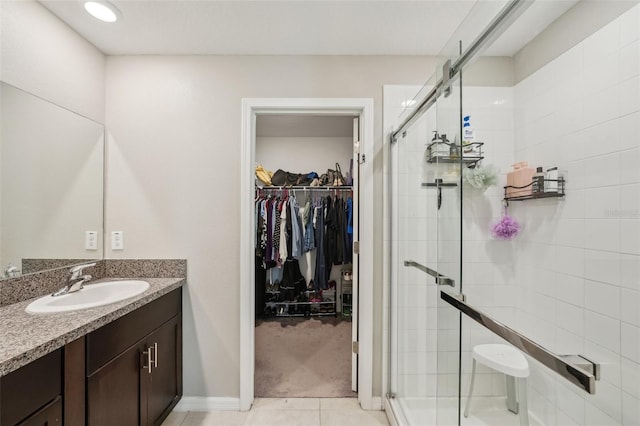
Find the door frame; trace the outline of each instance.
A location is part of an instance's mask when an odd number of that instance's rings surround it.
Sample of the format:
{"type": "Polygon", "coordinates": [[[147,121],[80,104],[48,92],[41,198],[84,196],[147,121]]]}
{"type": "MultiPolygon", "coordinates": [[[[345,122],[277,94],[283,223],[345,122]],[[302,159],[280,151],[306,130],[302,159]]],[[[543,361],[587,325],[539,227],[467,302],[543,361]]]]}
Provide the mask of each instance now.
{"type": "Polygon", "coordinates": [[[254,229],[255,212],[254,205],[255,167],[255,126],[257,114],[318,114],[359,116],[361,130],[360,153],[368,160],[360,165],[359,200],[359,238],[360,242],[358,292],[359,299],[358,322],[359,349],[358,372],[358,399],[363,409],[380,409],[374,406],[373,395],[373,216],[373,166],[374,150],[373,98],[242,98],[240,199],[241,203],[240,256],[240,411],[250,410],[254,398],[255,350],[255,290],[254,229]]]}

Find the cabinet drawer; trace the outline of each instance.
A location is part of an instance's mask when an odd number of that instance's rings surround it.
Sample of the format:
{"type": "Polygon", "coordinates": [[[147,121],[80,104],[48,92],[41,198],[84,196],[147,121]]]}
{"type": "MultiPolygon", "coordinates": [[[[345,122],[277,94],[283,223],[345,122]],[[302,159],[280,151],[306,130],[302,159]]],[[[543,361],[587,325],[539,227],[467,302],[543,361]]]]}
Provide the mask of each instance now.
{"type": "Polygon", "coordinates": [[[135,344],[161,325],[178,314],[181,310],[182,296],[181,287],[154,301],[98,329],[86,336],[86,360],[87,376],[91,374],[128,348],[135,344]]]}
{"type": "Polygon", "coordinates": [[[29,416],[42,408],[61,394],[62,390],[61,382],[62,366],[62,351],[59,349],[24,366],[0,379],[0,402],[1,412],[0,425],[14,425],[24,420],[29,416]]]}

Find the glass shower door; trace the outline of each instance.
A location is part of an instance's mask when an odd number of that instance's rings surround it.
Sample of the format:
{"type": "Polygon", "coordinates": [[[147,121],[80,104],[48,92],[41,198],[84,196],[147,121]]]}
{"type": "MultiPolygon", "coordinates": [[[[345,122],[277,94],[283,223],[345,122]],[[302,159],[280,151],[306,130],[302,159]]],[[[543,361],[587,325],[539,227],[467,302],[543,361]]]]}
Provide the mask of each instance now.
{"type": "MultiPolygon", "coordinates": [[[[455,154],[455,145],[459,143],[459,91],[454,91],[446,98],[442,98],[403,133],[402,138],[391,146],[391,187],[392,243],[391,247],[392,277],[390,314],[391,326],[390,402],[399,421],[408,425],[458,425],[460,319],[458,312],[440,300],[440,290],[446,288],[449,293],[460,293],[460,175],[459,158],[455,154]]],[[[428,82],[423,91],[431,89],[428,82]]]]}
{"type": "Polygon", "coordinates": [[[437,246],[435,251],[437,270],[439,274],[435,303],[437,315],[437,334],[438,374],[436,403],[437,425],[447,426],[460,424],[459,398],[460,394],[460,313],[440,298],[441,290],[453,295],[461,294],[462,264],[462,197],[461,174],[462,170],[461,145],[461,88],[458,79],[444,89],[434,107],[436,111],[436,130],[440,141],[439,155],[435,157],[433,162],[436,190],[436,204],[437,246]]]}
{"type": "MultiPolygon", "coordinates": [[[[391,147],[391,213],[392,217],[391,274],[390,335],[391,339],[390,370],[390,402],[396,416],[402,424],[409,425],[435,424],[438,374],[437,329],[437,289],[433,276],[426,271],[437,270],[437,199],[435,191],[425,185],[428,173],[425,151],[431,139],[430,130],[436,127],[436,109],[432,108],[412,125],[391,147]]],[[[430,87],[428,82],[423,90],[428,91],[430,87]]],[[[424,95],[420,93],[415,98],[420,98],[424,95]]]]}

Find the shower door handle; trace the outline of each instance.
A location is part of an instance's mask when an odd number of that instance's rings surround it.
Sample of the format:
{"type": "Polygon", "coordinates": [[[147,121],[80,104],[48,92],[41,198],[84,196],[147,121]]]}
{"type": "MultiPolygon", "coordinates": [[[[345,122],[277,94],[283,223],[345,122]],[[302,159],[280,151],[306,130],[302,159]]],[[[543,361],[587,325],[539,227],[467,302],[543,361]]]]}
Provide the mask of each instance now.
{"type": "Polygon", "coordinates": [[[404,260],[404,266],[410,267],[414,267],[434,277],[437,285],[445,285],[453,287],[455,286],[455,281],[452,279],[447,277],[428,267],[416,262],[412,260],[404,260]]]}

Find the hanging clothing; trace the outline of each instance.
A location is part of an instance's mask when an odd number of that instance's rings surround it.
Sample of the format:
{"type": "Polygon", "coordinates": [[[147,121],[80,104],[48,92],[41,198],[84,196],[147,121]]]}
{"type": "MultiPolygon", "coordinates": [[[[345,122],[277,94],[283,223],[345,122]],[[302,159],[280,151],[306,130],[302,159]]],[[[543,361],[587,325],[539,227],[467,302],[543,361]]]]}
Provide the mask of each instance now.
{"type": "Polygon", "coordinates": [[[291,258],[297,259],[301,256],[302,252],[302,230],[299,206],[295,197],[291,197],[289,205],[291,214],[290,219],[292,232],[291,233],[291,258]]]}
{"type": "Polygon", "coordinates": [[[320,203],[323,207],[322,225],[324,238],[322,243],[318,243],[316,235],[318,227],[316,209],[308,200],[302,209],[294,196],[283,199],[276,197],[269,197],[257,199],[255,205],[256,216],[255,221],[256,231],[255,235],[256,253],[261,256],[268,267],[277,266],[289,258],[298,258],[303,254],[317,248],[322,249],[327,260],[336,265],[349,263],[351,259],[353,227],[352,198],[345,199],[335,196],[321,198],[320,203]]]}
{"type": "Polygon", "coordinates": [[[353,260],[353,201],[351,197],[347,199],[346,207],[347,227],[345,236],[346,238],[347,253],[346,263],[351,263],[353,260]]]}
{"type": "Polygon", "coordinates": [[[266,243],[264,257],[264,264],[267,269],[273,267],[273,258],[272,254],[273,250],[273,233],[271,232],[273,223],[272,205],[275,200],[271,199],[268,199],[265,204],[266,218],[266,243]]]}
{"type": "Polygon", "coordinates": [[[339,214],[340,220],[340,238],[342,246],[342,264],[349,264],[352,260],[352,246],[350,243],[349,245],[348,228],[347,203],[341,199],[340,206],[339,214]]]}
{"type": "Polygon", "coordinates": [[[343,246],[340,240],[339,206],[339,200],[327,196],[327,202],[326,223],[325,221],[326,231],[325,254],[329,263],[337,265],[342,263],[343,250],[343,246]]]}
{"type": "Polygon", "coordinates": [[[281,222],[281,207],[282,201],[278,199],[274,204],[274,219],[273,240],[273,244],[274,258],[278,266],[281,266],[280,246],[281,222]]]}
{"type": "Polygon", "coordinates": [[[316,220],[315,237],[317,250],[316,251],[316,265],[314,277],[314,290],[318,291],[327,288],[328,279],[330,272],[330,267],[328,271],[327,265],[325,247],[325,207],[326,202],[322,200],[322,203],[317,207],[315,216],[316,220]]]}
{"type": "Polygon", "coordinates": [[[281,261],[285,261],[288,256],[287,233],[287,209],[288,209],[286,200],[281,201],[281,214],[280,237],[280,257],[281,261]]]}
{"type": "Polygon", "coordinates": [[[313,207],[308,199],[302,211],[303,236],[302,253],[307,253],[315,248],[315,240],[313,220],[313,207]]]}
{"type": "MultiPolygon", "coordinates": [[[[350,197],[334,195],[308,198],[301,207],[296,197],[285,192],[279,196],[258,196],[255,202],[256,288],[257,304],[261,305],[276,297],[281,301],[289,301],[308,300],[306,284],[299,269],[298,259],[302,254],[314,251],[316,260],[313,270],[313,290],[318,291],[327,289],[333,265],[345,264],[352,261],[353,221],[353,203],[350,197]],[[280,291],[268,291],[270,286],[281,279],[279,285],[280,291]]],[[[256,312],[264,310],[264,306],[257,307],[256,312]]]]}
{"type": "Polygon", "coordinates": [[[260,256],[263,257],[266,249],[267,243],[267,226],[266,221],[267,219],[266,214],[266,210],[265,206],[266,200],[261,200],[258,207],[259,213],[259,217],[258,222],[260,232],[259,245],[258,247],[260,256]]]}

